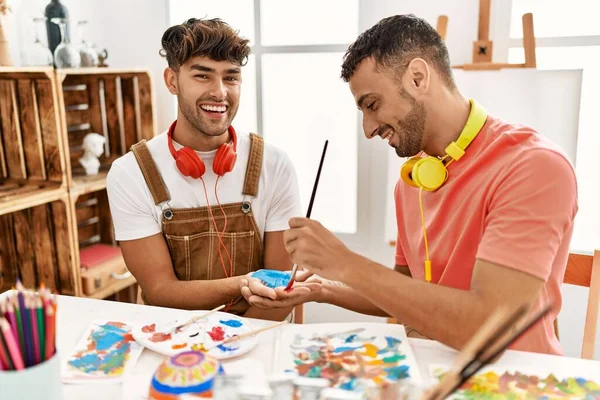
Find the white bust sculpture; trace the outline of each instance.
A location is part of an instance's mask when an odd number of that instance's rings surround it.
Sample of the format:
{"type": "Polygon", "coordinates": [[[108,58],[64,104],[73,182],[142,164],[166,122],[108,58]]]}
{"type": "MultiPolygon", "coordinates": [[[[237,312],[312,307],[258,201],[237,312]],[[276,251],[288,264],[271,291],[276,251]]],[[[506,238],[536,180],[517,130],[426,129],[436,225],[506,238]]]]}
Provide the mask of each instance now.
{"type": "Polygon", "coordinates": [[[79,159],[79,163],[84,167],[87,175],[94,175],[98,174],[100,163],[98,159],[104,152],[105,137],[97,133],[88,133],[83,140],[83,145],[84,153],[83,157],[79,159]]]}

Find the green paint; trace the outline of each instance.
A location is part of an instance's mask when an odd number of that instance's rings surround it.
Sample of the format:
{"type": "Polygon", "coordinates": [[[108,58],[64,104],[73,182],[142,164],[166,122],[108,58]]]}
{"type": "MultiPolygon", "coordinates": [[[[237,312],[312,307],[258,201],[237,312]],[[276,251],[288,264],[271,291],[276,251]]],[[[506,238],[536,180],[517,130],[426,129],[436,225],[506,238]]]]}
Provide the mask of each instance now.
{"type": "Polygon", "coordinates": [[[406,356],[404,355],[397,354],[392,356],[383,358],[383,362],[386,364],[391,363],[395,363],[401,360],[407,359],[406,358],[406,356]]]}

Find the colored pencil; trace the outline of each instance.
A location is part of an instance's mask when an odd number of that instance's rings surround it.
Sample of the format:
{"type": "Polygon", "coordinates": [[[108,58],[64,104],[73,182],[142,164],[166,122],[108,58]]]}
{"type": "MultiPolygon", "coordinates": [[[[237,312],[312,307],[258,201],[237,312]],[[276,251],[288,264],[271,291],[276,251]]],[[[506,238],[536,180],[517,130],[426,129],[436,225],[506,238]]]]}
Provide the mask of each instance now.
{"type": "Polygon", "coordinates": [[[35,297],[32,295],[29,296],[29,311],[31,320],[32,328],[32,332],[33,352],[34,350],[33,357],[36,364],[40,362],[40,349],[39,330],[38,325],[37,314],[35,306],[35,297]]]}
{"type": "Polygon", "coordinates": [[[15,312],[15,318],[17,322],[17,328],[21,353],[25,359],[26,350],[24,336],[23,326],[21,314],[17,296],[12,298],[13,305],[15,312]]]}
{"type": "Polygon", "coordinates": [[[47,327],[46,334],[46,359],[50,359],[54,355],[55,349],[54,345],[55,341],[55,316],[53,307],[48,307],[46,310],[46,318],[47,324],[46,322],[47,327]]]}
{"type": "Polygon", "coordinates": [[[4,339],[3,334],[0,334],[0,359],[4,365],[6,365],[9,370],[15,369],[11,359],[8,349],[8,347],[4,341],[4,339]]]}
{"type": "Polygon", "coordinates": [[[18,327],[14,310],[14,308],[13,304],[11,300],[7,298],[6,306],[7,310],[6,317],[9,324],[11,328],[13,335],[15,338],[20,348],[21,348],[21,344],[19,338],[18,327]]]}
{"type": "Polygon", "coordinates": [[[0,318],[0,331],[4,338],[5,343],[13,363],[15,369],[20,370],[24,369],[24,364],[16,341],[6,319],[0,318]]]}
{"type": "Polygon", "coordinates": [[[36,309],[37,323],[39,334],[40,351],[39,352],[40,357],[40,361],[44,361],[46,352],[45,349],[46,344],[45,325],[45,317],[41,298],[37,296],[36,301],[36,309]]]}
{"type": "Polygon", "coordinates": [[[42,284],[37,292],[31,289],[24,288],[20,281],[17,281],[15,293],[0,301],[0,370],[22,370],[39,364],[51,358],[56,352],[56,324],[57,298],[42,284]]]}

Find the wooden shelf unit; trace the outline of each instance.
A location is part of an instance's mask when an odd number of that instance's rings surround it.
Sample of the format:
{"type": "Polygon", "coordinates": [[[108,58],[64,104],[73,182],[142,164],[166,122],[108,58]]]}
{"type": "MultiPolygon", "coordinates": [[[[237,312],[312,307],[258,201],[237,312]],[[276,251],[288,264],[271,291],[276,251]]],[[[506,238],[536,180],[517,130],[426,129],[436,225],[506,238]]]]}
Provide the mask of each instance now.
{"type": "MultiPolygon", "coordinates": [[[[83,153],[82,143],[86,133],[95,132],[105,137],[105,150],[100,159],[101,164],[100,171],[105,174],[114,160],[128,152],[131,146],[142,139],[150,140],[155,134],[155,121],[152,97],[152,82],[149,72],[142,70],[118,70],[99,68],[88,68],[71,70],[63,69],[56,72],[62,89],[59,93],[59,100],[64,106],[60,108],[63,112],[62,118],[63,128],[67,135],[67,179],[71,188],[77,178],[87,178],[79,160],[83,153]]],[[[93,191],[99,186],[92,186],[93,191]]]]}
{"type": "Polygon", "coordinates": [[[34,287],[42,283],[62,294],[98,298],[112,298],[118,300],[135,292],[135,278],[121,274],[110,285],[88,296],[83,293],[79,250],[95,243],[115,245],[111,218],[106,192],[106,175],[113,161],[128,151],[131,145],[143,138],[150,139],[156,134],[152,79],[148,71],[140,69],[113,69],[107,68],[57,69],[42,67],[23,68],[0,67],[0,291],[11,289],[19,275],[25,286],[34,287]],[[99,175],[87,176],[80,164],[83,137],[90,132],[96,132],[106,137],[105,154],[100,158],[101,168],[99,175]]]}
{"type": "Polygon", "coordinates": [[[0,269],[2,273],[0,280],[0,292],[7,290],[14,286],[18,275],[26,287],[37,287],[42,283],[53,291],[68,295],[78,295],[81,291],[81,285],[79,269],[75,261],[76,252],[71,244],[72,232],[70,205],[70,201],[66,192],[61,199],[6,214],[0,215],[0,269]]]}

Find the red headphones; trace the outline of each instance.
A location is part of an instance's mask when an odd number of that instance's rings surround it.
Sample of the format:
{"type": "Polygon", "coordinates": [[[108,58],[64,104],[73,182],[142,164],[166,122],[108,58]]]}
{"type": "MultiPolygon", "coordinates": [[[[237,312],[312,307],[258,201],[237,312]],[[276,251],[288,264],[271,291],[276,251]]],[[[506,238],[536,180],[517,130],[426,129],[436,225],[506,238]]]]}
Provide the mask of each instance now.
{"type": "MultiPolygon", "coordinates": [[[[174,121],[168,132],[168,143],[169,149],[176,162],[177,167],[184,176],[188,176],[197,179],[204,175],[206,168],[204,162],[200,157],[193,149],[184,146],[179,150],[175,150],[172,141],[172,137],[177,121],[174,121]]],[[[219,177],[233,170],[237,157],[237,138],[236,133],[233,127],[229,126],[228,131],[232,137],[232,141],[221,145],[217,151],[213,164],[213,170],[219,177]]]]}

